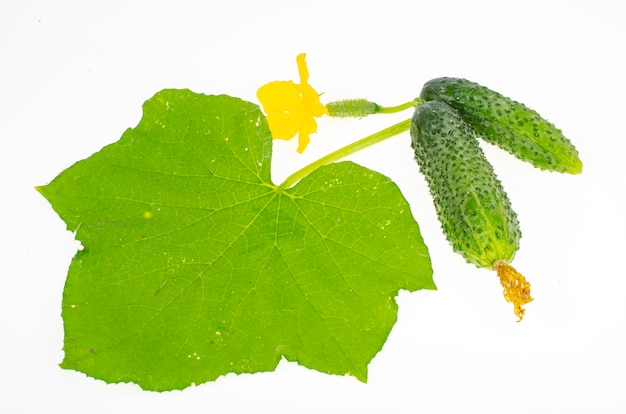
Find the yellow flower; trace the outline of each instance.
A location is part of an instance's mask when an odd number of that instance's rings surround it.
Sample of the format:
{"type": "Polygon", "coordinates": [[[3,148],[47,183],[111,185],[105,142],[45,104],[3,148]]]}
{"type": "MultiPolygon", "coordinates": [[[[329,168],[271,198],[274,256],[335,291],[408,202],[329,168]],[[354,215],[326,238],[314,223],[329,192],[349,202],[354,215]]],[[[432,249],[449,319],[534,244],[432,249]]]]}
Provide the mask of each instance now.
{"type": "Polygon", "coordinates": [[[257,96],[262,105],[267,116],[267,120],[274,139],[291,140],[297,133],[299,144],[297,150],[301,154],[310,141],[309,135],[317,131],[317,124],[314,117],[320,117],[328,112],[327,108],[320,102],[319,95],[308,83],[309,75],[305,60],[305,53],[297,55],[297,61],[300,83],[296,84],[292,81],[277,81],[266,84],[258,89],[257,96]]]}

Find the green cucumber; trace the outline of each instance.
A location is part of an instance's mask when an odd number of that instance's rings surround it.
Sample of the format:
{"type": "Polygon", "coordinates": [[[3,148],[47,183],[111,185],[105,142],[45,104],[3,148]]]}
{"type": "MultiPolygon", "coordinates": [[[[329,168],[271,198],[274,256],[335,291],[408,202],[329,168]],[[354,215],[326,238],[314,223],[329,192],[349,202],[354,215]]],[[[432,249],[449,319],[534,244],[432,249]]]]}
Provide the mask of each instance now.
{"type": "Polygon", "coordinates": [[[582,172],[582,163],[574,146],[555,126],[540,116],[537,112],[490,89],[465,79],[444,77],[427,81],[419,96],[426,101],[440,101],[446,103],[458,111],[463,120],[468,123],[481,138],[490,143],[498,146],[522,160],[529,162],[540,169],[575,174],[582,172]]]}
{"type": "Polygon", "coordinates": [[[413,116],[410,131],[416,160],[427,181],[444,233],[455,251],[461,254],[469,263],[496,270],[502,286],[505,300],[513,304],[518,321],[522,320],[525,311],[522,306],[532,301],[530,286],[521,273],[517,272],[510,264],[518,250],[521,233],[518,220],[507,195],[482,151],[472,129],[455,109],[444,102],[429,101],[420,105],[413,116]]]}
{"type": "Polygon", "coordinates": [[[511,207],[509,199],[493,170],[491,165],[486,159],[471,128],[461,117],[457,111],[444,102],[430,101],[418,106],[413,117],[410,132],[416,160],[422,173],[426,177],[443,230],[455,251],[459,253],[469,262],[481,267],[493,268],[498,261],[511,262],[518,248],[521,234],[516,214],[511,207]]]}

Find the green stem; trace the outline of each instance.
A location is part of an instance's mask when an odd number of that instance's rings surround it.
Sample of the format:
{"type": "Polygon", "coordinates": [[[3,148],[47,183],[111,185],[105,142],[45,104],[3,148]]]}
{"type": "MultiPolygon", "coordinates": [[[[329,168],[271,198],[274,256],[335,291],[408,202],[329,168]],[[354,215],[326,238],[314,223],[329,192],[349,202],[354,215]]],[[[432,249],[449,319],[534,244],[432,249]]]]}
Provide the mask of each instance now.
{"type": "Polygon", "coordinates": [[[423,99],[418,97],[411,101],[398,105],[390,107],[384,107],[365,99],[351,99],[329,102],[325,105],[328,111],[328,116],[342,118],[351,117],[362,118],[374,114],[387,114],[396,113],[410,108],[419,106],[423,103],[423,99]]]}
{"type": "MultiPolygon", "coordinates": [[[[321,166],[337,161],[361,150],[385,140],[408,130],[411,124],[411,119],[407,119],[382,130],[337,150],[311,163],[287,177],[280,186],[282,188],[289,188],[306,176],[321,166]]],[[[411,105],[415,104],[411,101],[411,105]]]]}
{"type": "Polygon", "coordinates": [[[378,106],[377,113],[386,114],[394,113],[399,112],[412,107],[416,107],[420,105],[423,100],[419,97],[411,101],[410,101],[400,105],[390,107],[386,107],[378,106]]]}

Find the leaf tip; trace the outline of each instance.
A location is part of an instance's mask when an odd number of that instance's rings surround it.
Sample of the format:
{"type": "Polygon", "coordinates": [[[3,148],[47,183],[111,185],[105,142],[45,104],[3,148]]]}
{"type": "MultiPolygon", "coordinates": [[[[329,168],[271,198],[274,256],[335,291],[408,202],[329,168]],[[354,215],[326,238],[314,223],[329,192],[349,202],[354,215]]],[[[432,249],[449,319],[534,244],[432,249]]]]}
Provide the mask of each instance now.
{"type": "Polygon", "coordinates": [[[48,185],[36,185],[38,186],[34,186],[34,190],[36,191],[42,196],[47,199],[48,199],[49,194],[50,194],[48,190],[48,185]]]}
{"type": "Polygon", "coordinates": [[[363,369],[365,370],[361,370],[358,372],[350,372],[345,375],[347,375],[357,379],[359,381],[364,384],[367,384],[368,378],[367,368],[363,369]]]}

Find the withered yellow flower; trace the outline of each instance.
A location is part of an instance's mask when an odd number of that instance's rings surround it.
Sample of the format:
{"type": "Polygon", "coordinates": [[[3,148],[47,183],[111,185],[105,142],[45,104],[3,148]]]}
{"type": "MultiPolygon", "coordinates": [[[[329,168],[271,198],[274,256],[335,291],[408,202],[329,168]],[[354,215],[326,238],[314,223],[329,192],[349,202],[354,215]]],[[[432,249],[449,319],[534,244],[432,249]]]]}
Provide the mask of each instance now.
{"type": "Polygon", "coordinates": [[[500,279],[501,284],[504,289],[504,296],[506,301],[514,305],[514,312],[518,318],[518,322],[522,320],[525,310],[521,307],[533,300],[530,294],[530,284],[525,280],[524,276],[503,260],[494,263],[494,267],[500,279]]]}
{"type": "Polygon", "coordinates": [[[257,92],[257,96],[266,114],[269,127],[274,139],[290,140],[298,133],[298,144],[297,152],[302,153],[310,141],[309,135],[317,131],[317,123],[314,118],[328,113],[327,108],[319,101],[319,95],[308,83],[309,74],[305,60],[306,55],[302,53],[297,56],[297,61],[300,83],[296,84],[292,81],[274,81],[260,87],[257,92]]]}

